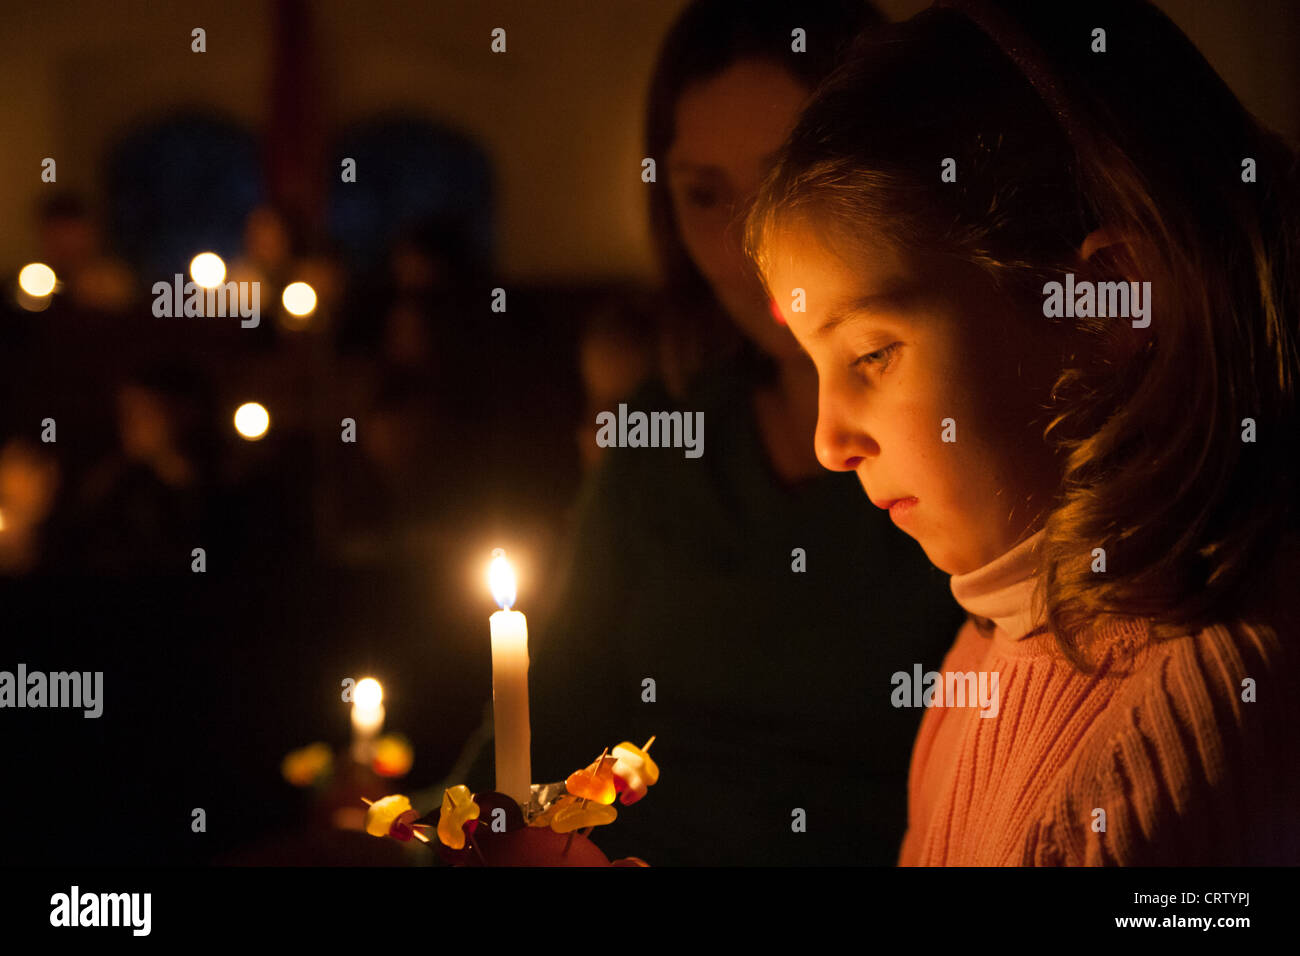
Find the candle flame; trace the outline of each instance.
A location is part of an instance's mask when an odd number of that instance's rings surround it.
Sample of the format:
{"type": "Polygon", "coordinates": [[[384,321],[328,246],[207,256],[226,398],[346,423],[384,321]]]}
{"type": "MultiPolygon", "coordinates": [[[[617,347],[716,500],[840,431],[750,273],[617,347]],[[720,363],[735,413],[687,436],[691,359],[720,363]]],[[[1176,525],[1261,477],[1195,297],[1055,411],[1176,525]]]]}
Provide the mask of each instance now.
{"type": "Polygon", "coordinates": [[[495,602],[504,610],[510,610],[515,602],[517,596],[515,575],[511,566],[505,556],[504,550],[499,548],[493,550],[493,558],[489,567],[489,583],[495,602]]]}
{"type": "Polygon", "coordinates": [[[371,711],[375,709],[381,704],[383,697],[382,687],[378,681],[372,678],[363,678],[355,687],[353,699],[355,706],[361,711],[371,711]]]}

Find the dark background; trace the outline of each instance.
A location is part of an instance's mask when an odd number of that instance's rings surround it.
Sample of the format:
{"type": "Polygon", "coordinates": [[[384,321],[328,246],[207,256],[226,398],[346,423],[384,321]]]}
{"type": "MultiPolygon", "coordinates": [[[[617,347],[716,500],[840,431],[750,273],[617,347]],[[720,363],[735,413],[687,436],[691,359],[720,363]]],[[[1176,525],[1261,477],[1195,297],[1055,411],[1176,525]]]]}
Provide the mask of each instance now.
{"type": "MultiPolygon", "coordinates": [[[[279,775],[285,753],[318,739],[343,748],[351,733],[340,681],[372,675],[385,685],[388,729],[406,734],[417,756],[405,792],[445,776],[490,697],[489,599],[481,574],[492,547],[505,547],[521,569],[521,609],[545,615],[547,573],[556,559],[591,448],[578,440],[597,386],[582,374],[578,349],[596,324],[636,337],[655,316],[640,174],[642,95],[657,43],[681,3],[319,3],[107,4],[86,1],[8,9],[0,47],[0,87],[6,91],[0,154],[0,383],[1,513],[14,517],[17,499],[48,499],[26,541],[0,529],[0,669],[104,671],[104,716],[92,721],[69,709],[0,711],[2,863],[354,862],[388,844],[320,850],[300,835],[321,811],[320,795],[292,788],[279,775]],[[261,327],[243,330],[236,319],[152,318],[150,289],[206,249],[264,269],[261,327]],[[173,488],[150,477],[129,454],[123,435],[139,412],[123,389],[171,412],[173,436],[200,476],[173,488]],[[50,260],[65,283],[46,309],[30,312],[14,295],[19,267],[50,260]],[[318,311],[300,328],[284,322],[268,290],[308,277],[321,293],[318,311]],[[260,442],[240,440],[229,423],[235,406],[254,399],[269,408],[273,427],[260,442]],[[284,255],[261,263],[249,216],[270,209],[284,227],[284,255]],[[358,158],[358,184],[337,183],[340,157],[358,158]],[[489,53],[494,26],[508,29],[508,55],[489,53]],[[358,444],[338,440],[343,417],[358,421],[358,444]],[[190,29],[207,29],[207,53],[190,53],[190,29]],[[40,182],[41,159],[58,160],[58,183],[40,182]],[[207,573],[190,572],[191,548],[206,548],[207,573]],[[208,832],[190,832],[193,807],[207,810],[208,832]],[[494,287],[507,289],[508,311],[489,310],[494,287]],[[45,417],[57,420],[57,443],[40,442],[45,417]]],[[[1300,126],[1300,14],[1290,2],[1231,4],[1161,3],[1264,122],[1295,139],[1300,126]]],[[[879,3],[898,19],[925,4],[879,3]]]]}

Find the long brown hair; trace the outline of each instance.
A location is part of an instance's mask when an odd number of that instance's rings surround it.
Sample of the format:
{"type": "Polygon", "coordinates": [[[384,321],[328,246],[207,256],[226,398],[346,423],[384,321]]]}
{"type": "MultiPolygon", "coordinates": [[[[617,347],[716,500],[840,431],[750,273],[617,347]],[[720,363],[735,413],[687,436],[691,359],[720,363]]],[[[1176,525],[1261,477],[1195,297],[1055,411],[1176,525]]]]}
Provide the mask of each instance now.
{"type": "Polygon", "coordinates": [[[701,361],[752,350],[714,295],[706,279],[695,266],[680,236],[663,161],[674,141],[676,105],[687,88],[718,75],[737,62],[754,59],[778,63],[811,90],[830,73],[852,38],[863,28],[883,21],[867,0],[811,0],[793,5],[786,0],[695,0],[680,13],[662,43],[649,86],[645,119],[645,156],[655,158],[660,172],[648,192],[649,225],[661,280],[665,375],[672,390],[680,392],[701,361]],[[792,51],[792,29],[805,30],[806,52],[792,51]]]}
{"type": "Polygon", "coordinates": [[[1137,339],[1136,348],[1087,350],[1060,372],[1045,417],[1044,439],[1064,453],[1064,478],[1055,498],[1039,517],[1045,532],[1041,555],[1047,624],[1072,662],[1087,670],[1079,638],[1100,621],[1145,618],[1156,640],[1234,620],[1249,608],[1286,532],[1295,530],[1295,478],[1288,446],[1296,434],[1297,322],[1300,310],[1300,173],[1291,149],[1252,118],[1181,32],[1148,3],[1075,5],[1002,3],[1043,42],[1036,69],[1026,67],[1023,35],[1001,47],[963,12],[933,8],[865,36],[808,105],[752,209],[745,245],[763,273],[767,240],[780,228],[813,224],[834,248],[852,250],[856,237],[871,233],[901,247],[938,252],[979,266],[1030,315],[1042,308],[1043,282],[1070,270],[1090,279],[1149,279],[1156,304],[1147,330],[1110,319],[1008,319],[1065,322],[1099,340],[1137,339]],[[1081,266],[1077,254],[1085,236],[1102,226],[1132,240],[1116,252],[1081,266]],[[1110,24],[1114,51],[1088,61],[1091,27],[1110,24]],[[940,182],[943,157],[956,158],[958,182],[940,182]],[[1106,549],[1107,574],[1093,573],[1094,547],[1106,549]],[[1243,441],[1247,418],[1253,421],[1259,441],[1243,441]],[[1257,181],[1246,181],[1243,159],[1253,159],[1257,181]]]}

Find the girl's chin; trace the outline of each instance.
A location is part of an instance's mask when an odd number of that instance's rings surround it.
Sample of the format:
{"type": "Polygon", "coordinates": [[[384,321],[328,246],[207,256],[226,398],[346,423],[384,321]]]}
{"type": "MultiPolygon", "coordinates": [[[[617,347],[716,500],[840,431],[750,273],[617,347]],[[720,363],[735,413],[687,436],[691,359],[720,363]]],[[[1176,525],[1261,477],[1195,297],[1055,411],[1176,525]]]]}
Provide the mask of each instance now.
{"type": "Polygon", "coordinates": [[[913,532],[908,532],[910,537],[917,541],[933,566],[944,573],[951,576],[964,573],[976,567],[968,567],[969,561],[963,558],[941,543],[937,545],[926,537],[913,532]]]}

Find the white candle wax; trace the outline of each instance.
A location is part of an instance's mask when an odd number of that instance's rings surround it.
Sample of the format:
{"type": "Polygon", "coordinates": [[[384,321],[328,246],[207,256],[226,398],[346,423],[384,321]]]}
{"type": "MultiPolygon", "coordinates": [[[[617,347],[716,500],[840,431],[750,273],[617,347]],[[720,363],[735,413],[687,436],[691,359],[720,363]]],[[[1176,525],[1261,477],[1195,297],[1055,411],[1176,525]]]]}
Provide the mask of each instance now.
{"type": "Polygon", "coordinates": [[[493,697],[496,774],[496,790],[509,796],[523,807],[527,807],[531,793],[530,729],[527,675],[529,661],[526,618],[522,613],[510,610],[499,610],[490,616],[492,651],[493,697]]]}
{"type": "Polygon", "coordinates": [[[376,735],[382,726],[385,718],[385,710],[382,704],[369,708],[363,708],[355,703],[352,712],[352,721],[354,729],[359,737],[372,737],[376,735]]]}

